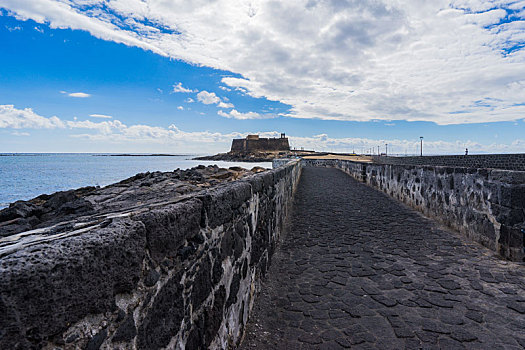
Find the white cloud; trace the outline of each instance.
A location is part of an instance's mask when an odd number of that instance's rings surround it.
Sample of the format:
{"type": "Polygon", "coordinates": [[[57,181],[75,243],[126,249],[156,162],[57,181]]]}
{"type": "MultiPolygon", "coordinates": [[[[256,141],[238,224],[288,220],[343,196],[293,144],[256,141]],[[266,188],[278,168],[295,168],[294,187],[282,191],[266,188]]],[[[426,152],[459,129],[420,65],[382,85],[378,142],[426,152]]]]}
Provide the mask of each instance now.
{"type": "MultiPolygon", "coordinates": [[[[164,150],[167,144],[171,147],[197,152],[223,152],[228,150],[233,138],[242,138],[250,134],[258,134],[262,137],[279,137],[280,132],[256,132],[258,131],[224,133],[205,131],[186,132],[172,125],[167,128],[157,126],[141,125],[126,125],[118,120],[107,120],[95,122],[89,120],[79,121],[63,121],[55,116],[49,118],[38,115],[31,108],[17,109],[11,105],[0,105],[0,129],[69,129],[70,136],[95,142],[99,145],[103,143],[109,144],[142,145],[158,145],[164,150]],[[82,133],[75,133],[82,130],[87,131],[82,133]]],[[[419,139],[412,140],[356,138],[333,138],[326,134],[319,134],[309,137],[288,136],[292,147],[310,149],[318,151],[357,152],[367,152],[371,149],[377,153],[377,145],[383,153],[387,142],[390,154],[419,154],[419,139]]],[[[446,141],[438,140],[430,141],[424,140],[424,154],[462,154],[467,146],[470,154],[481,153],[499,153],[522,152],[525,146],[525,139],[517,139],[506,143],[488,143],[484,144],[468,140],[446,141]]],[[[242,114],[234,110],[229,114],[219,111],[224,117],[243,119],[263,118],[268,117],[251,112],[242,114]]],[[[23,136],[29,136],[27,132],[12,131],[12,135],[23,136]]]]}
{"type": "Polygon", "coordinates": [[[206,91],[202,91],[197,94],[197,100],[202,103],[207,104],[217,104],[221,102],[221,100],[215,93],[206,91]]]}
{"type": "Polygon", "coordinates": [[[102,134],[107,135],[119,130],[121,131],[127,129],[127,126],[118,120],[107,121],[97,122],[93,122],[89,120],[82,121],[66,121],[65,123],[69,128],[74,129],[88,129],[95,130],[102,134]]]}
{"type": "Polygon", "coordinates": [[[108,119],[112,119],[113,117],[108,115],[100,114],[90,114],[90,117],[97,118],[108,119]]]}
{"type": "Polygon", "coordinates": [[[64,128],[65,124],[60,119],[55,116],[49,118],[43,117],[35,113],[31,108],[21,109],[17,109],[12,105],[0,105],[0,128],[23,129],[45,129],[64,128]]]}
{"type": "Polygon", "coordinates": [[[223,102],[221,101],[217,106],[220,108],[226,108],[224,109],[230,108],[234,108],[234,105],[231,103],[227,102],[223,102]]]}
{"type": "Polygon", "coordinates": [[[290,117],[348,120],[398,119],[431,121],[444,124],[498,121],[522,118],[525,113],[523,105],[525,66],[525,50],[519,46],[525,42],[524,11],[513,14],[520,21],[505,23],[506,8],[523,9],[523,2],[512,0],[485,1],[481,0],[431,0],[412,2],[395,0],[337,1],[310,0],[283,2],[261,0],[250,3],[228,0],[186,2],[179,0],[170,1],[136,0],[90,1],[91,7],[72,1],[35,0],[31,1],[3,0],[3,6],[12,11],[20,19],[32,19],[39,23],[47,23],[53,28],[69,28],[86,30],[96,37],[146,49],[165,56],[240,74],[243,78],[224,78],[222,83],[251,95],[290,104],[290,117]],[[507,50],[514,47],[518,49],[507,54],[507,50]]]}
{"type": "MultiPolygon", "coordinates": [[[[419,139],[412,140],[388,139],[352,138],[332,138],[325,134],[320,134],[309,137],[301,137],[289,136],[291,146],[300,149],[301,147],[308,150],[335,152],[352,152],[369,154],[370,152],[377,154],[379,145],[379,152],[384,153],[386,150],[385,144],[388,144],[388,154],[401,155],[420,155],[420,143],[419,139]]],[[[484,153],[504,153],[521,152],[525,144],[525,140],[521,139],[517,139],[509,143],[491,143],[483,144],[469,140],[465,141],[445,141],[441,140],[427,141],[423,141],[423,151],[425,155],[440,154],[464,154],[465,148],[469,148],[469,154],[484,153]]]]}
{"type": "Polygon", "coordinates": [[[80,98],[87,98],[91,96],[90,94],[82,92],[75,92],[73,93],[69,93],[68,95],[69,97],[80,98]]]}
{"type": "Polygon", "coordinates": [[[185,101],[185,102],[190,103],[196,102],[191,98],[187,98],[185,101]]]}
{"type": "Polygon", "coordinates": [[[226,118],[230,118],[242,120],[255,119],[268,119],[277,117],[274,115],[265,114],[261,114],[254,112],[241,113],[234,109],[227,113],[221,110],[216,113],[219,115],[226,118]]]}
{"type": "Polygon", "coordinates": [[[181,82],[180,82],[177,84],[173,85],[173,87],[172,92],[177,93],[190,93],[195,92],[198,90],[193,90],[186,88],[183,87],[181,82]]]}
{"type": "Polygon", "coordinates": [[[26,132],[15,132],[17,131],[13,132],[12,131],[11,135],[16,136],[20,136],[24,137],[26,136],[30,136],[30,134],[26,132]]]}
{"type": "Polygon", "coordinates": [[[178,106],[177,109],[180,110],[184,110],[184,107],[182,106],[178,106]]]}
{"type": "Polygon", "coordinates": [[[202,91],[197,94],[197,100],[202,103],[207,105],[211,104],[215,104],[218,106],[217,107],[226,109],[235,107],[232,103],[226,102],[229,100],[225,97],[222,98],[218,96],[215,93],[206,91],[202,91]]]}
{"type": "Polygon", "coordinates": [[[7,25],[4,27],[10,32],[12,32],[21,30],[23,29],[19,26],[11,27],[7,25]]]}

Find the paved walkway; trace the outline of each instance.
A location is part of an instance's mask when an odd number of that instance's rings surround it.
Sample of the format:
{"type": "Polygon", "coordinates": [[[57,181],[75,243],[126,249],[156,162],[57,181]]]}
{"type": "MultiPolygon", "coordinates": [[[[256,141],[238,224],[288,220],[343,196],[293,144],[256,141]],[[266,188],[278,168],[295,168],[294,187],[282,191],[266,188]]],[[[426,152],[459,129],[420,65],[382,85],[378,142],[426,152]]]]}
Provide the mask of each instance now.
{"type": "Polygon", "coordinates": [[[525,347],[525,265],[499,260],[488,250],[474,243],[468,243],[383,194],[358,182],[339,170],[327,168],[305,168],[296,195],[290,230],[273,257],[271,267],[255,306],[241,349],[333,349],[348,348],[371,349],[457,349],[521,349],[525,347]]]}

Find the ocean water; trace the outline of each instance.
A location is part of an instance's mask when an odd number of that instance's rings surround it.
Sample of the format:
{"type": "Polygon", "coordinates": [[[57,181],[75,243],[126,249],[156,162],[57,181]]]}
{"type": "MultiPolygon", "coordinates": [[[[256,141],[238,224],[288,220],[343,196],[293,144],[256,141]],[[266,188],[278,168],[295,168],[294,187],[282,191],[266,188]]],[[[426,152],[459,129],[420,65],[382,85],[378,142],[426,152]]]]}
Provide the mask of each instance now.
{"type": "Polygon", "coordinates": [[[233,166],[239,166],[249,169],[255,166],[271,168],[271,162],[259,163],[233,162],[190,160],[196,155],[164,156],[126,155],[113,156],[106,154],[54,154],[50,153],[40,154],[0,154],[0,208],[6,207],[12,202],[19,200],[27,200],[42,194],[50,194],[55,192],[87,186],[105,186],[127,178],[141,172],[154,171],[172,171],[178,168],[183,169],[191,168],[200,164],[207,165],[216,164],[220,167],[227,168],[233,166]]]}

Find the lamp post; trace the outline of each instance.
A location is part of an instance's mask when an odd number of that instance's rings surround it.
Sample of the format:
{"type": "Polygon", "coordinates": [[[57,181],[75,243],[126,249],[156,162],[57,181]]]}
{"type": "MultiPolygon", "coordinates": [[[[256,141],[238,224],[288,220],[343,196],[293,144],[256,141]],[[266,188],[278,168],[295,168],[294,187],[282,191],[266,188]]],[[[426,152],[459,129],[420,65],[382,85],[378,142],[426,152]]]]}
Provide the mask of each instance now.
{"type": "Polygon", "coordinates": [[[420,153],[421,151],[420,155],[423,156],[423,136],[420,136],[420,153]]]}
{"type": "Polygon", "coordinates": [[[385,147],[385,156],[389,155],[388,154],[388,145],[386,142],[385,147]]]}

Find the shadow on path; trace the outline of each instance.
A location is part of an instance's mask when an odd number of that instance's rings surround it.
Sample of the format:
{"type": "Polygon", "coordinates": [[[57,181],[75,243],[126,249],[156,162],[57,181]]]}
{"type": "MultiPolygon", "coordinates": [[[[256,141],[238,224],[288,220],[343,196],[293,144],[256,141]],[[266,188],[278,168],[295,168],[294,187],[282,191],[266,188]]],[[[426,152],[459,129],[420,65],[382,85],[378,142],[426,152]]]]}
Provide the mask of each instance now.
{"type": "Polygon", "coordinates": [[[458,348],[481,349],[522,349],[525,345],[525,265],[499,260],[492,252],[476,244],[466,242],[410,209],[336,169],[306,167],[303,172],[295,198],[290,229],[273,257],[271,266],[255,304],[241,349],[335,349],[346,348],[379,349],[454,349],[458,348]]]}

